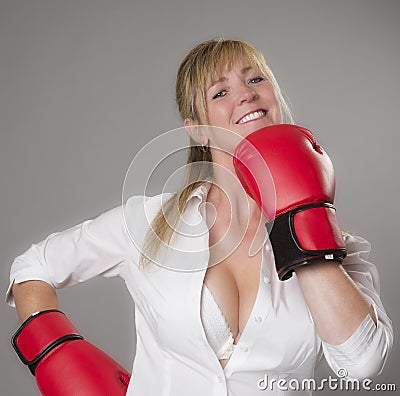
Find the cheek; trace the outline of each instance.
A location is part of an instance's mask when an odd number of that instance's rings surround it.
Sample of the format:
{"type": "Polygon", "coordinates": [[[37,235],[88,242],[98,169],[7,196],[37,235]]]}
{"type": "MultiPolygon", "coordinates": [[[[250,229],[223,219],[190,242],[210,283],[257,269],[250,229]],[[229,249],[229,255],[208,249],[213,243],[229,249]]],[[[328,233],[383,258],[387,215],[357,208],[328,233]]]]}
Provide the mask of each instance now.
{"type": "Polygon", "coordinates": [[[273,121],[275,124],[279,124],[282,123],[282,115],[279,103],[277,100],[275,100],[274,105],[274,110],[272,115],[273,119],[273,121]]]}
{"type": "Polygon", "coordinates": [[[216,126],[222,126],[220,127],[226,126],[228,122],[229,124],[231,107],[227,102],[226,97],[225,100],[212,102],[207,106],[207,111],[210,124],[216,126]]]}
{"type": "Polygon", "coordinates": [[[267,98],[273,106],[278,106],[278,102],[279,103],[274,91],[271,87],[266,93],[267,98]]]}
{"type": "Polygon", "coordinates": [[[281,123],[282,121],[282,115],[280,109],[280,105],[278,100],[274,92],[271,87],[271,89],[267,94],[265,98],[270,104],[270,109],[272,110],[271,114],[273,122],[276,123],[281,123]]]}
{"type": "Polygon", "coordinates": [[[212,106],[208,106],[207,110],[208,114],[208,118],[211,125],[217,125],[221,118],[221,110],[218,106],[210,105],[212,106]]]}
{"type": "Polygon", "coordinates": [[[277,97],[275,93],[275,91],[272,84],[271,84],[268,80],[264,86],[263,86],[262,90],[264,98],[270,101],[271,102],[278,103],[277,97]]]}

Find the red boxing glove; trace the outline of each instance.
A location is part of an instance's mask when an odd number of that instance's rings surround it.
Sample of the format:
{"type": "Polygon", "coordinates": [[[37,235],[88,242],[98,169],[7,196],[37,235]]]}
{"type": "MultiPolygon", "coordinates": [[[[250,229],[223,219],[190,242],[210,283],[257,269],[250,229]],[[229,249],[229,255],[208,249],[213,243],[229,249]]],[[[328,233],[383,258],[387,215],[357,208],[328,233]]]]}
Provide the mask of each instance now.
{"type": "Polygon", "coordinates": [[[40,392],[46,396],[97,396],[104,395],[121,396],[126,394],[130,376],[122,367],[106,354],[85,340],[61,311],[55,310],[47,310],[32,315],[23,323],[12,338],[12,345],[23,362],[29,366],[31,372],[35,375],[40,392]]]}
{"type": "Polygon", "coordinates": [[[317,143],[312,133],[306,129],[292,124],[280,124],[263,128],[247,136],[236,148],[233,159],[235,170],[241,183],[246,191],[258,204],[267,219],[267,227],[275,258],[277,272],[280,280],[285,280],[290,278],[294,269],[299,266],[322,260],[335,260],[341,263],[347,254],[333,204],[335,191],[335,183],[333,166],[327,154],[317,143]]]}

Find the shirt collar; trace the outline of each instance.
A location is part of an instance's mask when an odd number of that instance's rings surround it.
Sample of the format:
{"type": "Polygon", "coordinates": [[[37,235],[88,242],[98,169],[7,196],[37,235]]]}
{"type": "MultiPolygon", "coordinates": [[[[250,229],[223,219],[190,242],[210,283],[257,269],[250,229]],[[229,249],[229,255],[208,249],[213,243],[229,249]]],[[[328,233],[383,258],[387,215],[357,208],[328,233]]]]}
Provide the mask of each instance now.
{"type": "Polygon", "coordinates": [[[192,192],[188,199],[188,203],[196,198],[200,200],[199,204],[200,203],[205,202],[207,198],[209,190],[210,190],[211,186],[211,182],[207,182],[201,185],[192,192]]]}

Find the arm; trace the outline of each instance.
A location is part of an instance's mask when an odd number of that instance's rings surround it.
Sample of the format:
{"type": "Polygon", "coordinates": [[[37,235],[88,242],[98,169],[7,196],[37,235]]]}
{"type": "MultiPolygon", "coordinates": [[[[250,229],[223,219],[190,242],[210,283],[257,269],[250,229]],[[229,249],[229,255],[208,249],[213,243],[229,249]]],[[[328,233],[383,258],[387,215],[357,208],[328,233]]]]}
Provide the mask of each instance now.
{"type": "Polygon", "coordinates": [[[22,254],[15,258],[10,270],[10,287],[7,292],[6,302],[12,306],[16,303],[14,293],[21,293],[18,303],[18,312],[20,319],[39,309],[42,303],[46,306],[52,307],[57,305],[56,297],[53,293],[57,289],[80,283],[99,275],[106,277],[123,276],[125,269],[125,260],[131,246],[123,224],[122,207],[118,207],[102,214],[93,220],[89,220],[61,232],[57,232],[50,235],[44,240],[34,244],[22,254]]]}
{"type": "Polygon", "coordinates": [[[126,259],[130,246],[122,221],[122,208],[119,207],[67,230],[49,235],[44,241],[33,245],[24,253],[14,260],[10,275],[10,287],[7,293],[7,302],[11,305],[15,305],[22,324],[12,338],[12,344],[18,355],[35,376],[41,394],[45,396],[68,396],[77,392],[81,395],[107,394],[122,395],[126,394],[130,374],[109,356],[84,339],[64,314],[57,310],[58,304],[55,289],[79,283],[98,275],[107,277],[124,275],[126,259]]]}
{"type": "Polygon", "coordinates": [[[296,269],[295,271],[319,335],[322,341],[322,348],[326,359],[329,365],[336,374],[339,369],[345,369],[350,378],[372,378],[381,372],[393,343],[393,330],[391,321],[386,313],[379,295],[379,275],[375,265],[367,261],[370,251],[370,245],[365,239],[346,233],[344,237],[348,253],[342,265],[331,263],[315,263],[315,272],[311,265],[296,269]]]}
{"type": "Polygon", "coordinates": [[[275,125],[256,131],[245,138],[236,148],[234,162],[236,172],[245,190],[259,205],[268,221],[267,226],[274,255],[278,278],[284,281],[295,271],[320,339],[328,363],[335,372],[340,368],[345,368],[351,378],[363,378],[380,374],[393,342],[392,324],[386,314],[379,297],[379,276],[374,265],[366,261],[370,250],[370,244],[361,238],[348,234],[344,236],[340,230],[333,205],[335,186],[333,167],[329,157],[317,143],[311,132],[300,127],[287,125],[275,125]],[[276,207],[269,203],[276,192],[276,207]]]}
{"type": "Polygon", "coordinates": [[[295,271],[311,314],[313,318],[317,331],[321,339],[326,342],[335,345],[340,344],[347,340],[354,332],[369,313],[376,324],[377,320],[375,316],[373,308],[341,265],[334,262],[331,263],[321,262],[298,267],[295,271]]]}
{"type": "Polygon", "coordinates": [[[53,287],[44,281],[26,281],[18,284],[13,284],[12,291],[19,318],[22,324],[13,337],[12,343],[17,353],[35,376],[41,394],[45,396],[68,396],[72,393],[78,392],[83,395],[102,394],[125,395],[130,377],[129,373],[109,356],[88,342],[84,340],[68,319],[59,311],[53,311],[58,309],[58,302],[56,293],[53,287]],[[59,374],[62,370],[65,374],[64,380],[60,379],[59,374]],[[65,366],[69,366],[66,372],[65,366]],[[38,357],[43,353],[42,357],[38,357]]]}
{"type": "Polygon", "coordinates": [[[58,309],[58,302],[56,293],[52,286],[45,282],[41,281],[28,281],[17,284],[13,284],[12,291],[14,298],[18,315],[21,323],[23,322],[31,315],[35,312],[51,309],[58,309]]]}

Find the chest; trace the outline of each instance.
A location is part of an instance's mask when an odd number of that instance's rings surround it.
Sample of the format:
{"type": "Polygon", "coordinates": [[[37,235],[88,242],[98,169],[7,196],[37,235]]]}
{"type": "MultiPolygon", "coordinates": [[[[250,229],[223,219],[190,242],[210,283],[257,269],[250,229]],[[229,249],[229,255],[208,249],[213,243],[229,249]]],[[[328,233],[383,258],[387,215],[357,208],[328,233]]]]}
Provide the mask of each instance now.
{"type": "Polygon", "coordinates": [[[249,257],[247,250],[247,246],[241,246],[227,258],[216,265],[209,267],[205,273],[204,282],[213,295],[215,300],[224,316],[233,334],[236,344],[245,327],[255,303],[259,289],[260,277],[260,269],[262,257],[262,253],[260,250],[255,256],[249,257]]]}
{"type": "Polygon", "coordinates": [[[283,282],[279,281],[274,271],[273,256],[268,246],[247,265],[253,266],[253,271],[226,272],[233,269],[227,265],[232,263],[225,262],[202,271],[183,273],[161,269],[143,277],[136,274],[135,297],[136,308],[143,320],[137,321],[137,330],[143,339],[155,338],[163,350],[172,354],[180,353],[191,359],[196,357],[210,363],[213,353],[206,340],[200,317],[201,306],[200,299],[203,282],[209,287],[227,319],[235,336],[235,342],[238,346],[229,361],[230,370],[236,370],[245,361],[251,361],[255,368],[259,366],[266,370],[291,370],[317,354],[319,345],[313,324],[296,278],[283,282]],[[140,295],[136,294],[139,288],[140,295]]]}
{"type": "MultiPolygon", "coordinates": [[[[227,233],[228,241],[235,240],[235,244],[221,249],[221,245],[217,245],[219,235],[212,233],[216,231],[225,236],[225,230],[217,230],[209,226],[194,235],[187,236],[184,232],[178,234],[171,249],[160,260],[161,265],[152,266],[146,271],[136,265],[138,258],[134,256],[125,280],[135,303],[137,337],[149,344],[153,340],[163,354],[181,359],[185,358],[193,364],[209,365],[214,362],[216,368],[219,363],[206,338],[201,318],[201,296],[204,282],[213,294],[235,336],[235,341],[238,345],[229,361],[228,369],[232,371],[239,370],[245,366],[247,361],[255,369],[286,371],[298,366],[310,356],[316,354],[318,346],[315,330],[296,278],[283,282],[279,281],[276,274],[273,256],[268,243],[264,244],[264,233],[257,242],[257,238],[229,238],[231,234],[227,233]]],[[[265,232],[264,223],[259,227],[265,232]]]]}
{"type": "Polygon", "coordinates": [[[236,343],[242,334],[255,303],[259,289],[263,246],[265,237],[265,229],[262,223],[256,221],[240,224],[229,216],[220,216],[209,228],[209,244],[210,252],[208,266],[205,274],[204,281],[225,318],[233,334],[236,343]]]}

